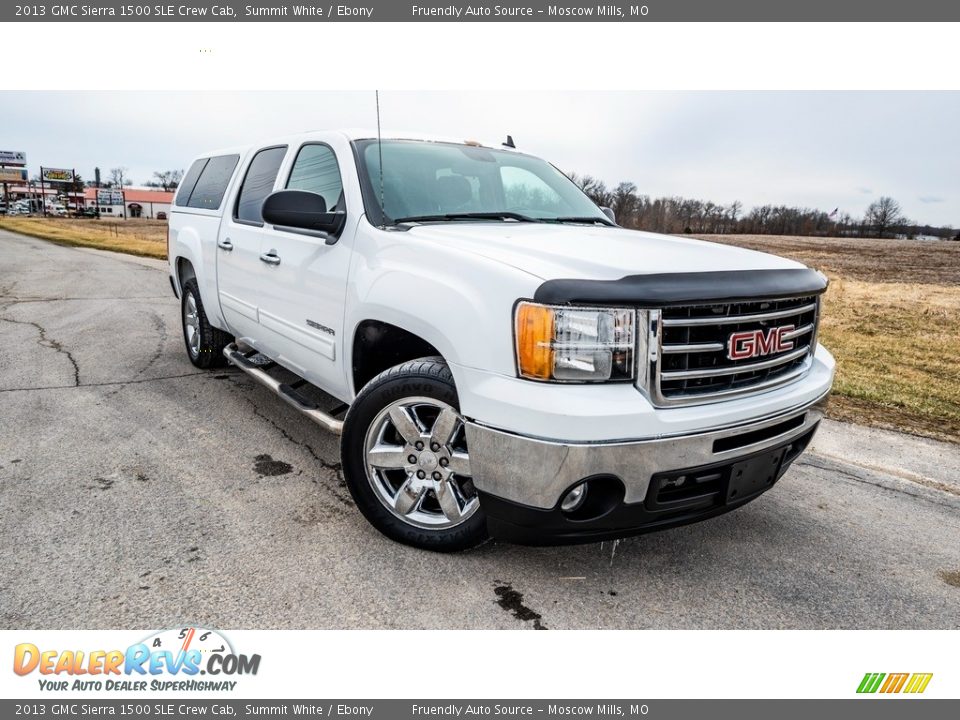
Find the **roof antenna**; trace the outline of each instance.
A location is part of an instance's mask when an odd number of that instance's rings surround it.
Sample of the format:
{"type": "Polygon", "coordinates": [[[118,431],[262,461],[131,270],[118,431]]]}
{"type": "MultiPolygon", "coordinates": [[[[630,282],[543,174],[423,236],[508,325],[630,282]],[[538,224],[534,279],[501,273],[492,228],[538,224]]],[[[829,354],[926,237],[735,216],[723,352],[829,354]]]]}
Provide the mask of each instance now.
{"type": "Polygon", "coordinates": [[[378,145],[379,167],[380,198],[381,212],[381,229],[385,229],[385,224],[386,216],[384,202],[384,181],[383,162],[382,149],[381,128],[379,98],[379,91],[375,89],[377,124],[377,139],[378,145]]]}
{"type": "Polygon", "coordinates": [[[502,145],[505,147],[515,149],[516,147],[513,140],[512,136],[508,134],[506,140],[502,145]]]}

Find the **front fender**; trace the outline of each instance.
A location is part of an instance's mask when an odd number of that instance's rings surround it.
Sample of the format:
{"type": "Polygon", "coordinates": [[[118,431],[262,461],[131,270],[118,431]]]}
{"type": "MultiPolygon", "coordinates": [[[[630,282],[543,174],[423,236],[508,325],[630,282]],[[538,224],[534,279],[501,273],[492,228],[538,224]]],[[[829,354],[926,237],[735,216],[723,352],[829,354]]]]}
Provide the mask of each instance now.
{"type": "Polygon", "coordinates": [[[364,255],[354,266],[345,326],[351,332],[343,339],[348,368],[352,366],[353,337],[359,324],[366,320],[377,320],[397,326],[433,345],[450,364],[457,382],[458,366],[511,375],[515,374],[513,331],[513,307],[518,298],[531,296],[540,280],[527,273],[491,260],[450,250],[445,252],[427,252],[410,244],[378,247],[376,254],[364,255]]]}

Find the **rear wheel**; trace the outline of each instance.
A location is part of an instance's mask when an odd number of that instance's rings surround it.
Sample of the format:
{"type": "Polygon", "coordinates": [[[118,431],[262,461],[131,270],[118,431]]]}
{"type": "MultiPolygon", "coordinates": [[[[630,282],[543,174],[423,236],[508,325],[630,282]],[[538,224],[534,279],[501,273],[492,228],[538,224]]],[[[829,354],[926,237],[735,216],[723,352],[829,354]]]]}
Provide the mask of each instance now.
{"type": "Polygon", "coordinates": [[[405,363],[385,371],[365,386],[351,407],[346,419],[342,441],[342,456],[345,479],[358,506],[368,520],[385,535],[400,542],[420,548],[438,551],[457,551],[475,546],[487,538],[486,523],[472,479],[463,419],[460,414],[456,390],[449,368],[440,358],[426,358],[405,363]]]}
{"type": "Polygon", "coordinates": [[[205,369],[216,367],[225,363],[223,349],[233,340],[229,334],[212,326],[209,322],[200,297],[199,289],[196,278],[192,278],[183,284],[181,303],[181,313],[185,345],[191,362],[197,367],[205,369]]]}

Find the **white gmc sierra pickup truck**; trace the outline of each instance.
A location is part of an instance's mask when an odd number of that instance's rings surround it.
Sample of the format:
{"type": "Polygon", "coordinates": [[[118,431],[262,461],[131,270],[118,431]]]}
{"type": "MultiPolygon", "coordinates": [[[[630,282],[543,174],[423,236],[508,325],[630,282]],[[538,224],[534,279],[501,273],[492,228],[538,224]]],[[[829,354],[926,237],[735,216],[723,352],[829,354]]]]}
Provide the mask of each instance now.
{"type": "Polygon", "coordinates": [[[824,276],[793,261],[734,247],[622,229],[551,164],[512,147],[442,139],[330,131],[285,137],[266,143],[204,154],[193,162],[177,192],[169,223],[169,264],[174,293],[180,298],[186,351],[201,369],[227,360],[329,431],[341,433],[342,472],[359,509],[376,528],[396,541],[445,552],[474,546],[489,536],[530,544],[580,542],[622,537],[705,519],[741,506],[771,487],[805,448],[816,430],[834,377],[834,359],[816,340],[824,276]]]}

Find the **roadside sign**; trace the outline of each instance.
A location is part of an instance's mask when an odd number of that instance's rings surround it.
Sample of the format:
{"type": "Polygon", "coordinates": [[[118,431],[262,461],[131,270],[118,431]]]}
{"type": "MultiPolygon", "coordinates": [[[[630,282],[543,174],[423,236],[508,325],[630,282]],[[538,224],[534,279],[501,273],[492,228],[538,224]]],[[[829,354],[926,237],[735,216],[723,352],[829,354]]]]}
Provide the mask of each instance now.
{"type": "Polygon", "coordinates": [[[0,168],[0,183],[18,183],[27,181],[27,169],[11,168],[0,168]]]}
{"type": "Polygon", "coordinates": [[[0,150],[0,166],[6,165],[15,166],[26,166],[26,157],[25,152],[19,151],[8,151],[0,150]]]}
{"type": "Polygon", "coordinates": [[[41,175],[43,182],[64,182],[69,183],[74,181],[74,171],[71,169],[47,168],[43,167],[41,175]]]}
{"type": "Polygon", "coordinates": [[[122,205],[124,202],[122,191],[118,189],[97,189],[97,199],[96,201],[98,205],[122,205]]]}

